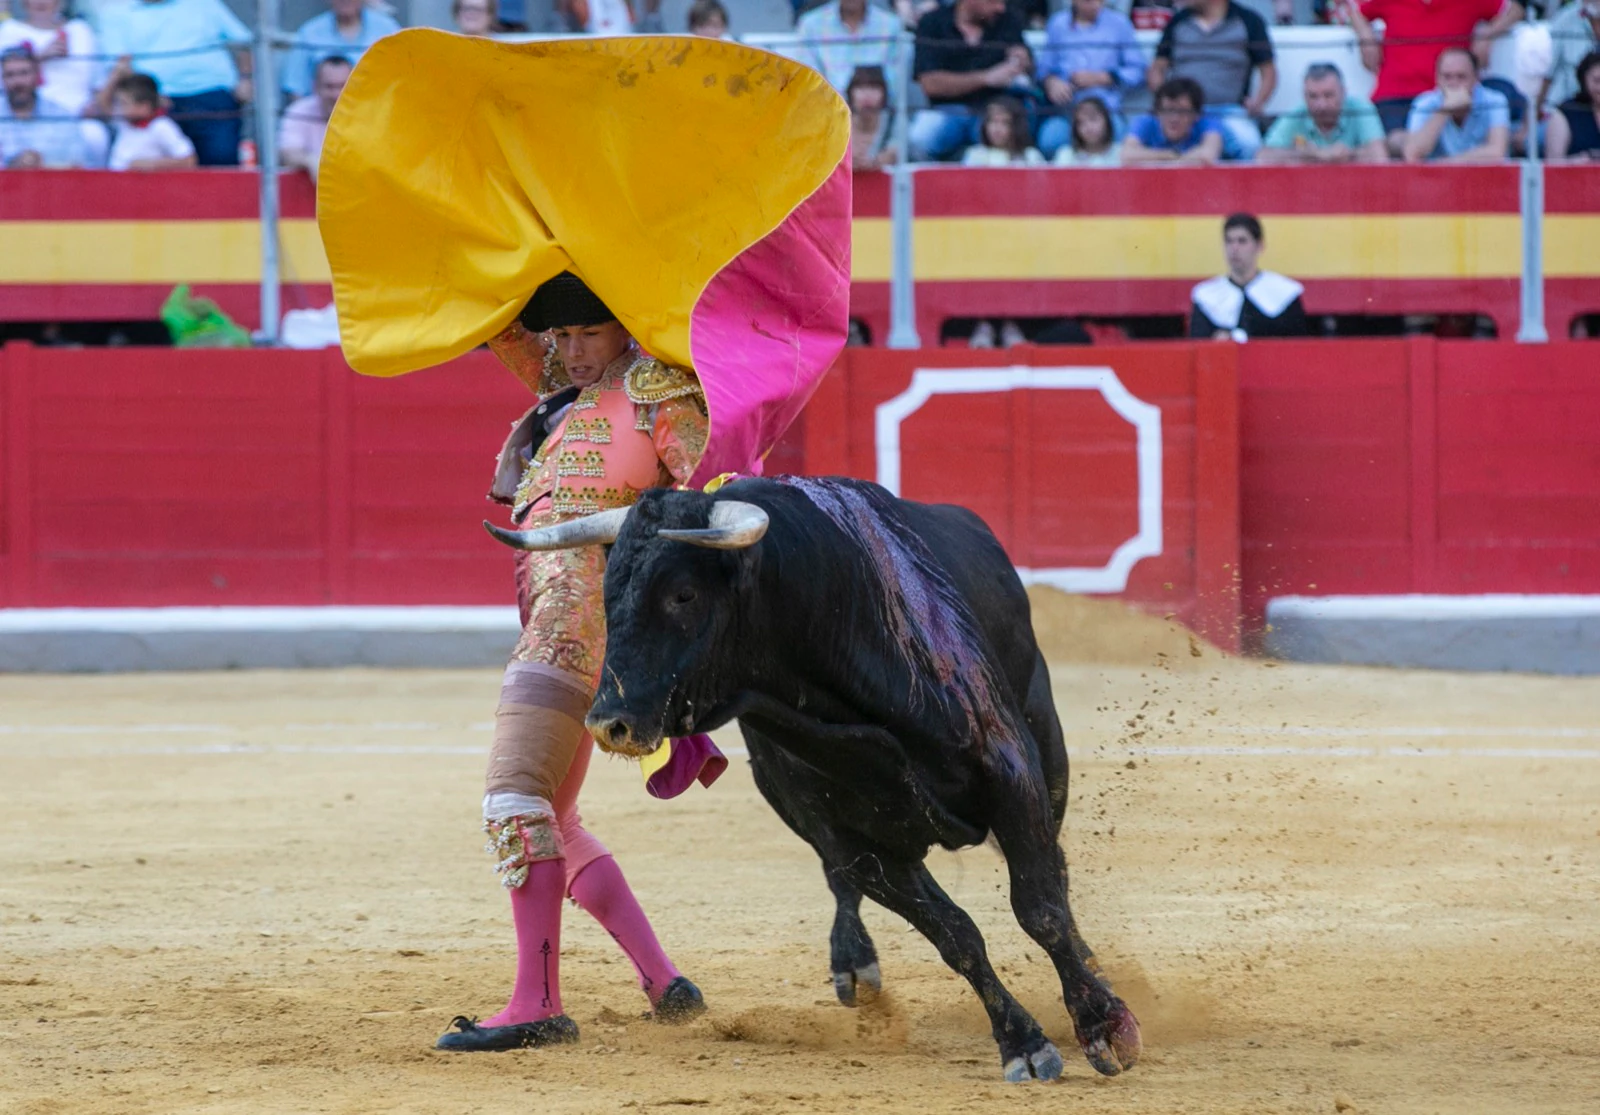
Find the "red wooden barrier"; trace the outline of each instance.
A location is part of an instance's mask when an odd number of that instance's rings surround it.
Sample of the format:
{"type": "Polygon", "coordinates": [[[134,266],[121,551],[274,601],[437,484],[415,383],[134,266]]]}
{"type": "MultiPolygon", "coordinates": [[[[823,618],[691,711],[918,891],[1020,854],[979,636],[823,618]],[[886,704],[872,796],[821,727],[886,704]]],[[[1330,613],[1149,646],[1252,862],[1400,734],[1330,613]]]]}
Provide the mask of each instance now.
{"type": "Polygon", "coordinates": [[[1511,593],[1600,593],[1600,365],[1591,345],[1567,343],[1533,346],[1415,338],[1405,342],[1258,342],[1240,348],[1243,601],[1247,627],[1258,626],[1268,597],[1285,594],[1511,593]]]}
{"type": "MultiPolygon", "coordinates": [[[[984,515],[1019,564],[1051,582],[1116,590],[1118,550],[1128,561],[1123,596],[1230,642],[1241,613],[1247,631],[1257,628],[1268,596],[1291,593],[1600,593],[1600,380],[1592,345],[1447,342],[1412,341],[1203,343],[997,352],[851,350],[824,383],[801,425],[769,459],[769,469],[877,476],[889,468],[906,496],[964,503],[984,515]],[[1159,410],[1159,464],[1140,477],[1140,429],[1151,430],[1150,408],[1159,410]],[[1141,497],[1159,527],[1160,547],[1140,515],[1141,497]]],[[[336,353],[47,350],[12,344],[0,353],[0,606],[505,602],[510,596],[508,556],[479,530],[494,451],[528,395],[485,354],[397,381],[353,376],[336,353]]]]}
{"type": "MultiPolygon", "coordinates": [[[[507,556],[477,528],[495,448],[527,395],[485,355],[396,381],[353,376],[335,353],[40,350],[15,344],[4,350],[6,481],[4,488],[4,603],[9,606],[498,602],[509,598],[507,556]]],[[[986,516],[1019,563],[1053,583],[1116,589],[1156,609],[1181,615],[1220,641],[1231,642],[1236,630],[1237,505],[1234,349],[1228,345],[1027,354],[1029,364],[1069,368],[1080,389],[1031,388],[933,395],[903,422],[902,491],[914,498],[964,503],[986,516]],[[1140,416],[1146,445],[1141,476],[1139,432],[1111,403],[1140,416]]],[[[800,431],[769,459],[770,468],[877,475],[873,408],[909,386],[913,368],[995,365],[963,354],[856,352],[829,377],[800,431]]]]}
{"type": "Polygon", "coordinates": [[[12,607],[368,603],[482,603],[509,600],[508,555],[478,527],[496,449],[510,423],[529,403],[529,395],[487,355],[475,355],[436,371],[399,380],[366,380],[351,373],[336,352],[210,352],[144,349],[65,351],[10,345],[0,359],[0,426],[5,438],[5,481],[0,499],[1,603],[12,607]]]}

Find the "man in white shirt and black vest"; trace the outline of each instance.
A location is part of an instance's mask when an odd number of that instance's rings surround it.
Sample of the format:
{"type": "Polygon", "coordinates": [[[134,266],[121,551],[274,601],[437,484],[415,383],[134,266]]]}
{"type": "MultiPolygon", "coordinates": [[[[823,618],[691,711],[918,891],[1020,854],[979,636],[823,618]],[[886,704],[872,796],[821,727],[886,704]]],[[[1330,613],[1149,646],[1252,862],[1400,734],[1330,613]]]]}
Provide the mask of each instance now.
{"type": "Polygon", "coordinates": [[[1249,213],[1234,213],[1225,220],[1222,234],[1229,273],[1202,282],[1193,287],[1189,337],[1242,341],[1252,338],[1304,336],[1309,331],[1302,299],[1303,285],[1279,273],[1260,269],[1257,263],[1265,245],[1261,221],[1249,213]]]}

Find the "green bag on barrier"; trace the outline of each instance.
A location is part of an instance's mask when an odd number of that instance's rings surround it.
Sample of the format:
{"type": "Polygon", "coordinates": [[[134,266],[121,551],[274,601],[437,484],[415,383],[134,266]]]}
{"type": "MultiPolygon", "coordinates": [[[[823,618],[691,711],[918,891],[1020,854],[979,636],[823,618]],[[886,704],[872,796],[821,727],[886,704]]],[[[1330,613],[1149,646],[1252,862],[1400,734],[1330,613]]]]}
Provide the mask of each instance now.
{"type": "Polygon", "coordinates": [[[249,333],[230,318],[210,299],[192,295],[188,284],[181,284],[172,291],[161,307],[160,318],[169,330],[174,346],[186,348],[249,348],[252,343],[249,333]]]}

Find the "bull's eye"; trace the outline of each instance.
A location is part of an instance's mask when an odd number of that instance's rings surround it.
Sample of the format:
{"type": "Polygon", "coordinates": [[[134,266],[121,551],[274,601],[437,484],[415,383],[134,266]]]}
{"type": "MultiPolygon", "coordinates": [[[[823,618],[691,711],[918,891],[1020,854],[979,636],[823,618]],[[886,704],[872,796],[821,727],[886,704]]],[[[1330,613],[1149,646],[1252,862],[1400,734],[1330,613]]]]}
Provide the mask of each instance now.
{"type": "Polygon", "coordinates": [[[685,587],[678,590],[673,599],[673,603],[678,606],[686,606],[693,603],[696,599],[697,594],[692,587],[685,587]]]}

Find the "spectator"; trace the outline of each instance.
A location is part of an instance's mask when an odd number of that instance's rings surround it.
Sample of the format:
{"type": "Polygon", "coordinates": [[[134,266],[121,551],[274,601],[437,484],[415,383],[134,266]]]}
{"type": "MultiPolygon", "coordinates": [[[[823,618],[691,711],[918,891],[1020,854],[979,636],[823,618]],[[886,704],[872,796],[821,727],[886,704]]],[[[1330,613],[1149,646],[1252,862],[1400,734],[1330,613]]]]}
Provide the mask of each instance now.
{"type": "Polygon", "coordinates": [[[496,0],[494,31],[499,32],[526,32],[530,30],[528,0],[496,0]]]}
{"type": "Polygon", "coordinates": [[[1403,154],[1412,100],[1431,89],[1439,56],[1446,48],[1471,48],[1481,67],[1487,64],[1492,40],[1521,19],[1524,7],[1515,0],[1360,0],[1345,0],[1347,18],[1362,44],[1363,65],[1378,75],[1372,97],[1383,124],[1391,153],[1403,154]],[[1384,20],[1385,28],[1381,45],[1370,25],[1371,20],[1384,20]]]}
{"type": "Polygon", "coordinates": [[[823,74],[833,87],[843,92],[859,66],[878,66],[890,80],[899,80],[902,26],[896,15],[865,0],[831,0],[803,14],[797,24],[801,59],[823,74]]]}
{"type": "Polygon", "coordinates": [[[317,67],[313,95],[294,101],[289,105],[280,122],[278,144],[281,165],[287,169],[305,169],[315,181],[317,176],[321,150],[331,114],[352,70],[351,61],[339,56],[331,56],[321,60],[317,67]]]}
{"type": "Polygon", "coordinates": [[[942,0],[893,0],[891,6],[904,27],[914,30],[923,16],[941,6],[942,0]]]}
{"type": "Polygon", "coordinates": [[[1600,160],[1600,52],[1591,52],[1582,59],[1576,68],[1579,92],[1573,99],[1559,106],[1559,110],[1550,117],[1548,128],[1548,156],[1551,160],[1568,159],[1576,161],[1600,160]]]}
{"type": "Polygon", "coordinates": [[[1580,63],[1600,46],[1600,0],[1574,0],[1556,14],[1548,25],[1553,47],[1551,64],[1541,89],[1539,100],[1540,106],[1560,106],[1584,92],[1578,73],[1580,63]]]}
{"type": "Polygon", "coordinates": [[[1259,219],[1248,213],[1232,213],[1223,225],[1224,248],[1228,272],[1193,287],[1189,338],[1244,341],[1253,337],[1285,337],[1306,335],[1309,327],[1302,299],[1303,287],[1296,281],[1278,273],[1259,269],[1258,262],[1264,247],[1264,234],[1259,219]]]}
{"type": "Polygon", "coordinates": [[[634,32],[641,34],[665,34],[666,30],[661,10],[661,0],[642,0],[642,9],[634,23],[634,32]]]}
{"type": "Polygon", "coordinates": [[[717,0],[696,0],[688,10],[687,25],[690,34],[703,37],[718,39],[726,38],[729,32],[730,22],[729,15],[724,5],[717,0]]]}
{"type": "Polygon", "coordinates": [[[108,165],[110,170],[164,170],[188,168],[197,165],[196,147],[189,138],[162,110],[162,98],[156,81],[148,75],[136,72],[120,76],[113,88],[113,112],[116,124],[108,165]]]}
{"type": "MultiPolygon", "coordinates": [[[[312,95],[316,69],[323,58],[338,55],[354,65],[365,51],[381,38],[398,32],[402,27],[394,17],[368,6],[364,0],[329,0],[329,10],[304,22],[296,32],[294,46],[282,71],[282,85],[288,93],[297,98],[312,95]]],[[[480,3],[484,0],[467,0],[480,3]]]]}
{"type": "Polygon", "coordinates": [[[853,167],[858,170],[882,170],[898,161],[898,151],[889,139],[892,113],[888,106],[888,85],[880,66],[865,66],[856,70],[847,87],[845,96],[851,112],[852,127],[851,144],[853,167]]]}
{"type": "Polygon", "coordinates": [[[911,154],[914,159],[948,159],[975,141],[982,112],[989,101],[1009,91],[1014,94],[1031,91],[1032,59],[1024,40],[1021,18],[1007,7],[1006,0],[956,0],[952,5],[937,7],[917,22],[914,75],[933,107],[917,112],[910,125],[911,154]]]}
{"type": "Polygon", "coordinates": [[[986,104],[980,131],[979,141],[968,148],[962,158],[962,165],[973,167],[1041,166],[1047,161],[1033,144],[1025,110],[1020,102],[1010,97],[1001,97],[986,104]]]}
{"type": "Polygon", "coordinates": [[[240,142],[242,105],[252,100],[250,32],[220,0],[132,0],[104,8],[101,14],[101,50],[119,60],[96,98],[100,113],[110,115],[115,84],[136,70],[149,75],[166,95],[171,105],[172,121],[190,138],[202,166],[237,166],[240,142]]]}
{"type": "MultiPolygon", "coordinates": [[[[453,0],[452,15],[457,33],[471,37],[488,37],[495,33],[499,20],[498,7],[495,0],[453,0]]],[[[350,60],[342,54],[329,56],[343,58],[348,66],[350,60]]]]}
{"type": "Polygon", "coordinates": [[[1184,4],[1184,0],[1133,0],[1128,11],[1131,21],[1137,30],[1163,30],[1175,14],[1184,4]]]}
{"type": "Polygon", "coordinates": [[[53,99],[40,86],[41,66],[30,45],[25,43],[0,51],[0,81],[4,85],[5,101],[0,107],[0,166],[10,169],[75,168],[100,165],[104,154],[104,130],[98,122],[84,120],[75,112],[53,99]]]}
{"type": "Polygon", "coordinates": [[[1196,81],[1186,78],[1171,78],[1155,91],[1155,113],[1138,116],[1130,125],[1122,150],[1123,165],[1213,165],[1222,157],[1223,141],[1221,129],[1216,121],[1202,114],[1203,94],[1196,81]]]}
{"type": "Polygon", "coordinates": [[[1070,142],[1060,146],[1053,159],[1054,165],[1084,168],[1121,166],[1122,152],[1116,141],[1113,121],[1105,99],[1087,96],[1072,107],[1070,142]]]}
{"type": "MultiPolygon", "coordinates": [[[[968,341],[969,348],[978,349],[986,349],[996,347],[996,333],[995,322],[988,320],[981,320],[976,323],[968,341]]],[[[999,338],[1001,346],[1008,348],[1026,343],[1026,337],[1018,323],[1010,318],[1000,323],[999,338]]]]}
{"type": "Polygon", "coordinates": [[[1371,102],[1347,95],[1340,70],[1332,64],[1321,62],[1310,65],[1304,78],[1304,105],[1278,118],[1269,131],[1258,157],[1263,164],[1385,162],[1388,156],[1383,127],[1371,102]]]}
{"type": "Polygon", "coordinates": [[[569,31],[608,36],[626,35],[633,33],[634,13],[631,0],[556,0],[556,8],[569,31]]]}
{"type": "Polygon", "coordinates": [[[1221,125],[1227,159],[1251,160],[1261,145],[1261,134],[1255,121],[1275,90],[1277,79],[1273,51],[1265,21],[1254,11],[1228,0],[1200,0],[1176,14],[1165,28],[1146,78],[1150,89],[1157,90],[1168,77],[1192,78],[1202,90],[1204,111],[1221,125]],[[1260,71],[1255,93],[1249,93],[1254,71],[1260,71]]]}
{"type": "Polygon", "coordinates": [[[1405,161],[1475,162],[1504,159],[1509,151],[1510,113],[1505,95],[1484,87],[1478,80],[1478,61],[1473,53],[1463,48],[1448,48],[1437,57],[1438,87],[1415,98],[1408,117],[1404,155],[1405,161]]]}
{"type": "Polygon", "coordinates": [[[66,19],[63,14],[63,0],[22,0],[19,16],[0,22],[0,51],[26,43],[42,66],[42,91],[50,101],[79,115],[91,101],[100,67],[98,62],[99,48],[95,33],[83,19],[66,19]]]}
{"type": "MultiPolygon", "coordinates": [[[[1046,101],[1060,110],[1085,97],[1104,99],[1114,113],[1120,110],[1122,89],[1138,86],[1145,72],[1144,56],[1136,43],[1132,24],[1123,13],[1105,8],[1105,0],[1071,0],[1070,7],[1054,14],[1046,27],[1046,44],[1041,52],[1038,74],[1046,101]]],[[[1071,118],[1054,112],[1039,124],[1039,146],[1047,157],[1053,156],[1071,140],[1071,118]]]]}

